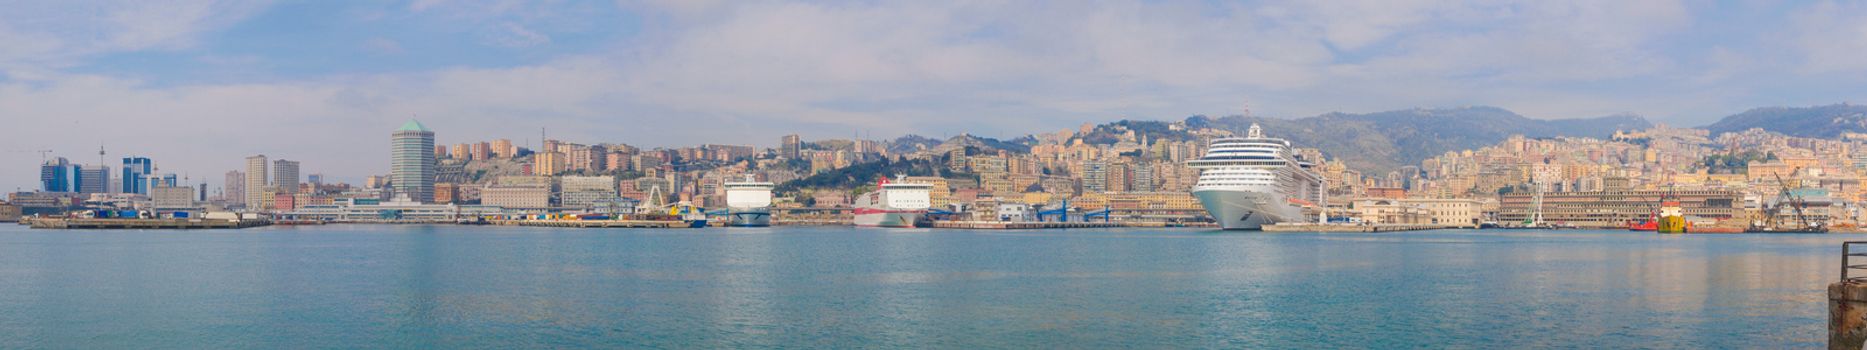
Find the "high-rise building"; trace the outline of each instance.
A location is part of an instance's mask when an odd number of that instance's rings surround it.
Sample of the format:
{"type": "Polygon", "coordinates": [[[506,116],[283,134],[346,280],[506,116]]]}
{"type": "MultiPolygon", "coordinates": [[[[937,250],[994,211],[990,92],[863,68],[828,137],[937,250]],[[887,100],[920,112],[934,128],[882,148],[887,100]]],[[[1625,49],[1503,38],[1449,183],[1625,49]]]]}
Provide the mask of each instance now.
{"type": "Polygon", "coordinates": [[[486,160],[491,158],[491,145],[486,142],[478,142],[476,143],[470,144],[470,150],[469,155],[474,160],[486,160]]]}
{"type": "Polygon", "coordinates": [[[1083,172],[1081,177],[1083,192],[1088,193],[1100,193],[1109,191],[1108,185],[1109,175],[1109,163],[1098,161],[1087,161],[1082,164],[1083,172]]]}
{"type": "Polygon", "coordinates": [[[172,187],[179,186],[180,184],[178,177],[172,173],[158,175],[156,174],[150,174],[145,182],[148,188],[163,187],[172,187]]]}
{"type": "Polygon", "coordinates": [[[781,141],[780,155],[787,159],[801,159],[801,152],[802,148],[801,143],[801,136],[794,134],[782,136],[781,141]]]}
{"type": "Polygon", "coordinates": [[[300,185],[300,178],[299,174],[300,162],[280,159],[273,162],[272,185],[276,187],[278,191],[285,193],[297,193],[300,185]]]}
{"type": "Polygon", "coordinates": [[[434,133],[415,120],[410,120],[392,134],[391,147],[391,186],[394,193],[407,196],[410,200],[424,203],[433,202],[433,185],[436,172],[436,154],[430,151],[436,149],[434,142],[434,133]]]}
{"type": "Polygon", "coordinates": [[[85,167],[80,166],[78,169],[78,177],[77,186],[73,191],[80,193],[108,193],[110,181],[110,170],[107,166],[85,167]]]}
{"type": "Polygon", "coordinates": [[[517,150],[509,139],[497,139],[492,142],[491,147],[491,152],[496,153],[498,157],[505,158],[511,158],[517,156],[517,150]]]}
{"type": "Polygon", "coordinates": [[[555,175],[566,170],[568,162],[566,154],[555,152],[546,151],[534,153],[534,164],[533,168],[534,174],[549,176],[555,175]]]}
{"type": "Polygon", "coordinates": [[[469,144],[463,143],[452,145],[450,152],[450,159],[471,160],[471,153],[469,144]]]}
{"type": "Polygon", "coordinates": [[[74,189],[78,182],[78,167],[62,157],[57,157],[45,162],[41,168],[41,190],[45,192],[76,192],[74,189]]]}
{"type": "Polygon", "coordinates": [[[589,147],[580,145],[571,148],[567,154],[569,170],[594,170],[599,171],[605,168],[604,162],[606,161],[606,148],[602,147],[589,147]]]}
{"type": "Polygon", "coordinates": [[[147,195],[150,185],[147,181],[148,176],[153,173],[153,162],[149,158],[141,157],[122,157],[121,190],[124,193],[142,194],[147,195]]]}
{"type": "Polygon", "coordinates": [[[247,198],[245,189],[246,183],[246,176],[244,172],[235,170],[227,172],[225,175],[222,198],[230,204],[244,204],[247,198]]]}
{"type": "Polygon", "coordinates": [[[268,197],[270,192],[267,188],[268,180],[268,158],[264,155],[257,155],[246,158],[247,164],[244,179],[243,193],[245,197],[244,203],[248,209],[257,209],[265,208],[264,197],[268,197]]]}

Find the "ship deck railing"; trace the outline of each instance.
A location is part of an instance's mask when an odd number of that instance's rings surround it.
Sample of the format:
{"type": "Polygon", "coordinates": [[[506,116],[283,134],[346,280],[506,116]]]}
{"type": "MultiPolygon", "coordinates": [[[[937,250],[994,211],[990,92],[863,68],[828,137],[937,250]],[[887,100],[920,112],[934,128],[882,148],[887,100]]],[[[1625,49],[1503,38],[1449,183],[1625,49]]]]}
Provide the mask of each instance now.
{"type": "Polygon", "coordinates": [[[1841,273],[1841,281],[1849,283],[1867,283],[1867,274],[1854,274],[1856,270],[1867,271],[1867,241],[1848,241],[1842,243],[1843,255],[1841,273]]]}

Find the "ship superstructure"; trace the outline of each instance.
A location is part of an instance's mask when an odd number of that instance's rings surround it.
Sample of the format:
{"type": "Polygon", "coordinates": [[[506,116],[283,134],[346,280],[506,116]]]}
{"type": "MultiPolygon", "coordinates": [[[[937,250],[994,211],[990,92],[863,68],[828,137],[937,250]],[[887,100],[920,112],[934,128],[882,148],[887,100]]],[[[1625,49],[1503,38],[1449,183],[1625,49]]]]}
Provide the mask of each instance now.
{"type": "Polygon", "coordinates": [[[1259,229],[1272,223],[1304,221],[1302,206],[1311,205],[1321,208],[1326,204],[1324,179],[1312,169],[1313,164],[1292,154],[1290,142],[1283,139],[1266,137],[1258,124],[1252,124],[1245,137],[1232,137],[1213,139],[1206,153],[1200,158],[1188,162],[1189,166],[1199,170],[1200,174],[1192,192],[1214,219],[1225,229],[1259,229]]]}

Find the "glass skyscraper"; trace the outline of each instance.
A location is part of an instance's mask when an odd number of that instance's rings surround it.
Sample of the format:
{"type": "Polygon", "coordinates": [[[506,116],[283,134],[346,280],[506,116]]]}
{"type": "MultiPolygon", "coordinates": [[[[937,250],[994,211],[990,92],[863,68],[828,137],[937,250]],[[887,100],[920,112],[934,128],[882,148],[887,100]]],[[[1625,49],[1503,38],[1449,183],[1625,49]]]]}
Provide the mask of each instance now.
{"type": "Polygon", "coordinates": [[[75,189],[79,182],[78,175],[78,167],[62,157],[57,157],[44,163],[41,168],[41,189],[46,192],[77,192],[75,189]]]}
{"type": "Polygon", "coordinates": [[[122,159],[121,190],[123,193],[148,194],[148,177],[153,171],[153,163],[149,158],[141,157],[126,157],[122,159]]]}
{"type": "Polygon", "coordinates": [[[392,134],[391,147],[391,171],[390,178],[392,191],[398,195],[407,195],[410,200],[425,203],[433,202],[433,183],[436,172],[436,161],[434,151],[434,133],[415,120],[410,120],[392,134]]]}

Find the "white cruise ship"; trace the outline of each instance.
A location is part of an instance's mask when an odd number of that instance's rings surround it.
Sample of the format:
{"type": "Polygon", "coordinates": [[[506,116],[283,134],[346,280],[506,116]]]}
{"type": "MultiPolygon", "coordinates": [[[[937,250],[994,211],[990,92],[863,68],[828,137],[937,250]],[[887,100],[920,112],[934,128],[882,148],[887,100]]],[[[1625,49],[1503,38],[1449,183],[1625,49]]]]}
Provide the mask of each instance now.
{"type": "Polygon", "coordinates": [[[1272,223],[1305,221],[1301,206],[1308,204],[1325,205],[1323,193],[1325,186],[1322,177],[1312,170],[1312,164],[1292,154],[1290,142],[1283,139],[1265,137],[1259,125],[1253,124],[1243,138],[1230,137],[1214,139],[1203,157],[1188,162],[1188,166],[1201,171],[1192,193],[1223,229],[1259,229],[1272,223]]]}
{"type": "Polygon", "coordinates": [[[729,218],[727,225],[738,227],[763,227],[770,226],[771,219],[770,208],[774,183],[757,181],[752,175],[747,175],[743,182],[727,182],[723,184],[726,194],[729,218]]]}
{"type": "Polygon", "coordinates": [[[932,185],[923,183],[890,182],[885,177],[878,181],[878,188],[874,191],[862,194],[855,199],[853,223],[857,226],[878,227],[915,227],[921,224],[930,205],[932,185]]]}

